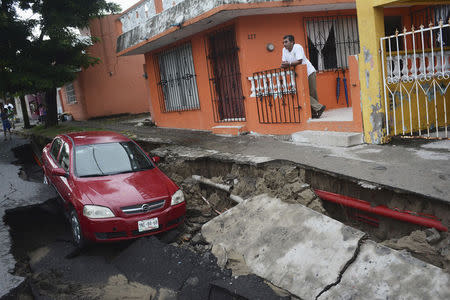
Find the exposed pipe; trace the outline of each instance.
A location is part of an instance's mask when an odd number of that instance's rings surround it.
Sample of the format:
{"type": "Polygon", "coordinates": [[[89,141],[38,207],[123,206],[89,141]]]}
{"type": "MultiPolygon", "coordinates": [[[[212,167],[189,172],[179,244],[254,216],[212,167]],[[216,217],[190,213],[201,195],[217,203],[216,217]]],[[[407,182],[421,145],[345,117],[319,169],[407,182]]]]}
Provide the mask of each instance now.
{"type": "Polygon", "coordinates": [[[232,200],[237,203],[241,203],[245,200],[239,196],[232,194],[231,193],[232,187],[228,185],[213,182],[213,181],[209,179],[199,175],[192,175],[192,178],[196,181],[209,186],[219,189],[228,193],[231,200],[232,200]]]}
{"type": "Polygon", "coordinates": [[[441,231],[447,232],[448,228],[444,226],[441,222],[437,220],[410,214],[411,213],[397,211],[381,205],[373,207],[370,203],[365,201],[350,197],[321,190],[315,190],[315,192],[321,199],[339,204],[364,211],[387,217],[416,224],[427,227],[435,228],[441,231]]]}

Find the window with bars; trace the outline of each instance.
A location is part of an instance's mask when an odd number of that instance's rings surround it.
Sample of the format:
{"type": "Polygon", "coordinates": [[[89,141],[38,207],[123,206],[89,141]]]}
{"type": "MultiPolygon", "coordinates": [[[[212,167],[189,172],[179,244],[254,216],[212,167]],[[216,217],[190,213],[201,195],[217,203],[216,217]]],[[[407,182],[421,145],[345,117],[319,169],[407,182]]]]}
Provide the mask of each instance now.
{"type": "MultiPolygon", "coordinates": [[[[450,17],[450,5],[436,5],[432,6],[429,6],[420,10],[416,10],[411,12],[411,21],[415,28],[419,28],[422,25],[427,27],[431,24],[438,25],[441,20],[446,24],[450,17]]],[[[401,29],[398,30],[401,31],[401,29]]]]}
{"type": "Polygon", "coordinates": [[[317,17],[305,18],[305,23],[308,46],[309,57],[311,62],[318,71],[322,71],[346,68],[348,67],[348,56],[358,54],[360,50],[359,41],[357,18],[356,16],[327,16],[325,17],[317,17]]]}
{"type": "Polygon", "coordinates": [[[66,100],[68,104],[72,104],[77,102],[77,100],[73,83],[69,83],[65,85],[66,96],[66,100]]]}
{"type": "Polygon", "coordinates": [[[159,96],[161,109],[164,112],[188,110],[200,109],[197,87],[196,78],[192,54],[191,44],[187,43],[178,47],[167,50],[157,55],[155,65],[159,69],[156,73],[160,75],[160,80],[158,83],[159,96]]]}
{"type": "MultiPolygon", "coordinates": [[[[437,26],[441,20],[445,24],[449,23],[450,15],[450,5],[432,5],[434,6],[429,6],[422,9],[411,12],[411,22],[413,26],[417,29],[422,25],[425,27],[433,26],[437,26]]],[[[440,42],[445,47],[450,46],[450,30],[447,28],[443,28],[442,33],[442,37],[440,31],[435,31],[433,38],[435,45],[433,46],[440,46],[440,42]]],[[[423,40],[425,48],[431,48],[430,31],[423,33],[423,40]]]]}

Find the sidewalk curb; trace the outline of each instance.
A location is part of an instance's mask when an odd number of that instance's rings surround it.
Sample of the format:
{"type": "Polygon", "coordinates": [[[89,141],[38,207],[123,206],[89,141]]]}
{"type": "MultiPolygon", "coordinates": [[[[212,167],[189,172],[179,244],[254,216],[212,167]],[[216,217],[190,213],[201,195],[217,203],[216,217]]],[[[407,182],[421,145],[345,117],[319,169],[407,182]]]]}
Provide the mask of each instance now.
{"type": "MultiPolygon", "coordinates": [[[[321,174],[352,183],[366,189],[373,190],[387,190],[397,194],[403,194],[426,199],[431,201],[448,205],[449,199],[443,199],[393,186],[375,182],[319,168],[314,166],[301,163],[286,159],[232,154],[234,153],[221,152],[217,150],[210,150],[202,148],[197,148],[181,145],[169,139],[143,137],[133,132],[130,136],[122,133],[135,141],[142,146],[150,146],[150,153],[164,157],[160,152],[153,150],[166,147],[178,147],[183,149],[188,152],[197,153],[196,155],[190,157],[184,156],[187,160],[195,160],[200,158],[209,159],[226,163],[247,164],[255,166],[261,166],[270,163],[276,164],[278,163],[282,164],[286,163],[294,165],[308,171],[321,174]],[[151,146],[157,146],[156,148],[151,146]]],[[[27,133],[20,130],[15,132],[33,141],[38,140],[46,140],[51,141],[52,138],[42,135],[36,135],[32,133],[27,133]]],[[[37,149],[36,156],[41,157],[41,149],[37,149]]],[[[39,148],[45,146],[39,144],[39,148]]]]}

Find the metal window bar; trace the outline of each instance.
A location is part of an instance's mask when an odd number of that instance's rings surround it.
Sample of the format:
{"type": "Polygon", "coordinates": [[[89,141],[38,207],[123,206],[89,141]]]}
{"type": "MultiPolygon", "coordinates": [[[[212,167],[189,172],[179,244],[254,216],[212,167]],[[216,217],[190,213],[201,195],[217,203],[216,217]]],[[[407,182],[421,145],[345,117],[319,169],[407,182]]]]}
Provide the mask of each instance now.
{"type": "Polygon", "coordinates": [[[234,27],[228,27],[209,34],[205,40],[205,46],[207,54],[208,64],[208,69],[211,97],[213,108],[214,122],[234,122],[245,121],[245,110],[243,101],[245,98],[242,91],[241,76],[238,57],[238,53],[239,49],[236,43],[234,27]]]}
{"type": "Polygon", "coordinates": [[[318,71],[322,71],[348,68],[348,56],[358,54],[360,50],[357,17],[354,15],[347,15],[345,16],[333,16],[307,17],[304,19],[306,40],[309,42],[307,47],[309,56],[311,62],[318,71]]]}
{"type": "Polygon", "coordinates": [[[295,67],[290,67],[288,68],[280,68],[258,72],[254,73],[250,79],[255,88],[255,93],[257,104],[259,122],[265,124],[300,123],[300,112],[301,108],[297,92],[295,67]]]}
{"type": "Polygon", "coordinates": [[[74,83],[69,83],[65,85],[66,95],[67,103],[71,104],[72,103],[76,103],[77,101],[75,91],[73,84],[74,83]]]}
{"type": "Polygon", "coordinates": [[[448,91],[450,84],[450,47],[444,38],[446,31],[450,30],[450,25],[440,21],[439,25],[426,28],[422,26],[418,29],[413,28],[408,32],[405,28],[403,33],[398,33],[380,39],[383,76],[385,116],[386,131],[387,135],[409,134],[411,136],[422,136],[422,130],[426,130],[426,137],[431,137],[431,131],[435,129],[436,138],[448,138],[448,115],[447,111],[448,91]],[[395,41],[397,46],[395,50],[390,49],[391,41],[395,41]],[[403,43],[404,50],[400,51],[398,45],[403,43]],[[385,52],[384,45],[388,44],[388,48],[385,52]],[[440,126],[444,133],[440,133],[440,126]],[[426,45],[430,45],[429,49],[426,45]]]}
{"type": "MultiPolygon", "coordinates": [[[[432,5],[434,6],[429,6],[423,9],[417,10],[411,12],[411,21],[412,25],[416,28],[420,28],[421,25],[424,25],[425,27],[434,26],[438,25],[440,21],[446,22],[450,17],[450,5],[432,5]]],[[[427,48],[431,48],[431,40],[430,35],[429,37],[430,32],[424,32],[424,46],[427,48]]],[[[443,39],[449,43],[450,43],[450,31],[448,30],[443,33],[443,39]]]]}
{"type": "Polygon", "coordinates": [[[430,24],[436,25],[442,20],[447,20],[450,16],[450,5],[433,5],[422,9],[411,12],[411,24],[417,28],[421,25],[427,26],[430,24]]]}
{"type": "Polygon", "coordinates": [[[189,43],[162,52],[156,55],[154,63],[156,74],[159,75],[157,86],[161,111],[166,112],[193,110],[200,109],[195,71],[194,67],[191,44],[189,43]]]}

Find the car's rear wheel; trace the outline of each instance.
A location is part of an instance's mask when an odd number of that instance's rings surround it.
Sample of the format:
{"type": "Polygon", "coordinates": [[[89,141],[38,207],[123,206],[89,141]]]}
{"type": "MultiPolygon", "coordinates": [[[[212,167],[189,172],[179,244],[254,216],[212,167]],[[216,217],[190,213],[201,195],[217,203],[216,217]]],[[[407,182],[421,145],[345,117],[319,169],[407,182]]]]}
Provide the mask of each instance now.
{"type": "Polygon", "coordinates": [[[85,240],[82,231],[78,216],[75,209],[72,209],[70,213],[70,221],[72,232],[72,240],[74,245],[78,248],[82,248],[86,245],[85,240]]]}

